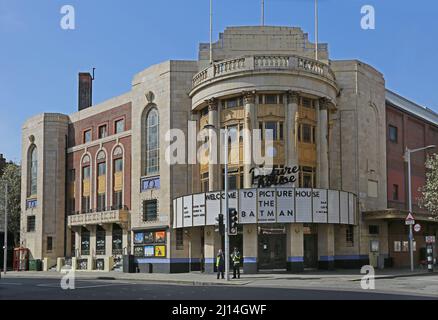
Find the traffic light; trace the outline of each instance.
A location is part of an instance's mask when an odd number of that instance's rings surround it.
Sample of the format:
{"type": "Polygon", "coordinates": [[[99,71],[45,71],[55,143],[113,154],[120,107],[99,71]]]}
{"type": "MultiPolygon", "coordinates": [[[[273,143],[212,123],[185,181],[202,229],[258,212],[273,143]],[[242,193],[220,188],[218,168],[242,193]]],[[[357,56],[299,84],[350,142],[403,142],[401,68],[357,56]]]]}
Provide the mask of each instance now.
{"type": "Polygon", "coordinates": [[[216,222],[215,228],[215,232],[219,232],[222,237],[225,233],[224,216],[223,214],[219,214],[218,217],[215,218],[216,222]]]}
{"type": "Polygon", "coordinates": [[[230,236],[237,235],[238,233],[238,213],[236,209],[232,208],[230,209],[229,210],[229,234],[230,236]]]}

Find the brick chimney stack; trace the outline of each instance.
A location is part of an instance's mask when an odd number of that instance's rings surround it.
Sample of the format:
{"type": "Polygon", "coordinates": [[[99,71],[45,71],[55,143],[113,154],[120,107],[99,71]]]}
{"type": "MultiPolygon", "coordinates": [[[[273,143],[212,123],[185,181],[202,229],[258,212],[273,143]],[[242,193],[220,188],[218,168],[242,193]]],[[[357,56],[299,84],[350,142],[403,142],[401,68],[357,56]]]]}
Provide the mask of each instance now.
{"type": "Polygon", "coordinates": [[[92,106],[92,85],[93,79],[90,73],[79,73],[79,92],[78,109],[79,111],[83,110],[92,106]]]}

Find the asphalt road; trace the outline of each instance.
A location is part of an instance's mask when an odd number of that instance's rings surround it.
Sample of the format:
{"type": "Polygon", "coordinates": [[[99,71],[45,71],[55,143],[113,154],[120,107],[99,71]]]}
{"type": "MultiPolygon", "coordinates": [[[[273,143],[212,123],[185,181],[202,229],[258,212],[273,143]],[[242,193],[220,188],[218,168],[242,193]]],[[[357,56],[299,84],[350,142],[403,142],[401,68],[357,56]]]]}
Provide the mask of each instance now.
{"type": "Polygon", "coordinates": [[[173,285],[156,283],[121,281],[75,280],[75,290],[63,290],[60,285],[60,281],[55,279],[16,278],[0,279],[0,300],[120,300],[240,300],[320,300],[324,299],[337,300],[390,300],[425,299],[424,297],[404,295],[376,293],[371,291],[361,292],[355,292],[326,290],[306,289],[274,288],[241,287],[233,286],[207,286],[173,285]]]}

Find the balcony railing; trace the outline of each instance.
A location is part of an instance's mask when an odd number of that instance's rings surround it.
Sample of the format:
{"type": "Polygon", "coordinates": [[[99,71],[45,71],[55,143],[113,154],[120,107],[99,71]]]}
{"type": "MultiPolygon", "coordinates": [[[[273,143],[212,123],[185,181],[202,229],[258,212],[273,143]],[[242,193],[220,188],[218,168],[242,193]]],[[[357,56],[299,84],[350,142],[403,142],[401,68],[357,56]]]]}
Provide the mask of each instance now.
{"type": "Polygon", "coordinates": [[[82,226],[99,224],[114,223],[128,223],[128,214],[129,212],[127,207],[123,207],[119,208],[115,207],[116,208],[106,208],[105,210],[98,212],[83,213],[79,213],[68,216],[68,227],[78,226],[82,226]]]}
{"type": "Polygon", "coordinates": [[[193,89],[204,83],[219,77],[245,71],[269,70],[276,71],[283,71],[292,70],[304,72],[320,76],[334,82],[335,77],[333,72],[327,64],[313,59],[292,55],[255,55],[253,56],[247,56],[221,61],[212,65],[198,73],[193,77],[192,86],[193,89]]]}

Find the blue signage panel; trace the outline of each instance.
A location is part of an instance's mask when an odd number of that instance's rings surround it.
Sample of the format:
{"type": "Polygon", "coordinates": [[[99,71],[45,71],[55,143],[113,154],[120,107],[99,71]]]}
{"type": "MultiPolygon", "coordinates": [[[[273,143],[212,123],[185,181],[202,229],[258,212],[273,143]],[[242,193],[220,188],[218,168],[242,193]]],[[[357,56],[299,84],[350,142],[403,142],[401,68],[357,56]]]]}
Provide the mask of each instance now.
{"type": "Polygon", "coordinates": [[[159,177],[155,177],[153,178],[143,178],[141,181],[141,192],[143,192],[147,190],[155,189],[159,189],[160,187],[160,179],[159,177]]]}

